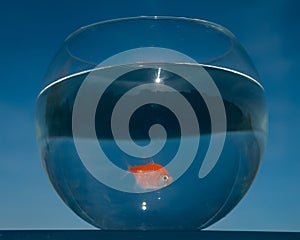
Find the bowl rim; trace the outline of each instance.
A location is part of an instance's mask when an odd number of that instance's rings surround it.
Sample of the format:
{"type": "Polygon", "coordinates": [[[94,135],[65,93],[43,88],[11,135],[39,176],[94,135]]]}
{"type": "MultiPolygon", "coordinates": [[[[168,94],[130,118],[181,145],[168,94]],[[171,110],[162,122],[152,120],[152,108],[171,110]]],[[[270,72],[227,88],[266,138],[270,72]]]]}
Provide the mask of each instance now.
{"type": "Polygon", "coordinates": [[[165,20],[172,21],[176,21],[191,22],[200,24],[213,29],[217,31],[221,32],[231,39],[231,40],[236,38],[235,37],[233,33],[225,27],[219,24],[206,20],[198,18],[194,18],[181,16],[166,16],[146,15],[142,15],[140,16],[136,16],[117,18],[100,21],[90,24],[81,27],[69,34],[65,40],[65,42],[67,42],[71,40],[79,34],[83,32],[102,25],[110,24],[129,21],[142,21],[146,20],[161,21],[167,21],[165,20]]]}

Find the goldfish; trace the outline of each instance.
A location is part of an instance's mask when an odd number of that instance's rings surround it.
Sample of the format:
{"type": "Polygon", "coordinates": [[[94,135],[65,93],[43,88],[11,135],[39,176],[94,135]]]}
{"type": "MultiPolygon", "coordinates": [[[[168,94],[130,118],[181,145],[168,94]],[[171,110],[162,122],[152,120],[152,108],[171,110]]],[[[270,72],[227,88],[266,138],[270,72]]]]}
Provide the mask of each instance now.
{"type": "Polygon", "coordinates": [[[158,189],[166,186],[172,183],[172,178],[166,169],[162,166],[158,164],[152,163],[148,164],[139,166],[132,166],[128,167],[128,171],[132,173],[133,173],[137,183],[141,188],[146,189],[158,189]]]}

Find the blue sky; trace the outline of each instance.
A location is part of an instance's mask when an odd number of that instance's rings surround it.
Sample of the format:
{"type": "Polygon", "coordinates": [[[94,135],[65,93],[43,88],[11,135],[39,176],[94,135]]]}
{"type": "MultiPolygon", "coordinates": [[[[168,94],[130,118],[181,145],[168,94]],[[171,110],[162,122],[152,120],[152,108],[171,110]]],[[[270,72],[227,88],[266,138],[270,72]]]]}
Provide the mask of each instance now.
{"type": "Polygon", "coordinates": [[[298,11],[300,4],[296,1],[287,0],[269,1],[194,1],[190,0],[180,1],[176,0],[104,1],[69,1],[65,0],[59,1],[1,1],[0,12],[0,121],[0,229],[81,228],[92,228],[65,206],[52,187],[47,177],[38,154],[35,137],[35,104],[45,72],[49,63],[67,35],[82,26],[103,20],[121,17],[143,15],[168,15],[194,17],[216,22],[230,29],[247,50],[257,68],[266,91],[266,95],[269,111],[269,139],[263,162],[253,185],[239,205],[226,217],[209,229],[236,230],[267,230],[300,231],[300,187],[300,160],[298,156],[300,129],[300,99],[299,95],[300,85],[299,79],[300,73],[299,47],[300,33],[298,11]]]}

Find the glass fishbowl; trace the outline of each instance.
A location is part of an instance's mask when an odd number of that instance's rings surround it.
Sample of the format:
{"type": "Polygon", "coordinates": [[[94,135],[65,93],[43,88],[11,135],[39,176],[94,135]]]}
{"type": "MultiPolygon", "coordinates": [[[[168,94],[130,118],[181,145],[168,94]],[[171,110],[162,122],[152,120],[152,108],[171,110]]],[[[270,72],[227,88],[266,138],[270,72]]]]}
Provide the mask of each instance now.
{"type": "Polygon", "coordinates": [[[263,88],[256,70],[246,52],[231,32],[218,24],[202,20],[179,17],[146,16],[111,20],[97,23],[81,28],[70,35],[65,41],[50,65],[37,100],[36,124],[37,140],[41,157],[50,180],[62,200],[80,217],[100,229],[117,230],[181,230],[202,229],[216,222],[232,210],[246,193],[253,181],[258,170],[266,144],[267,122],[267,112],[263,88]]]}

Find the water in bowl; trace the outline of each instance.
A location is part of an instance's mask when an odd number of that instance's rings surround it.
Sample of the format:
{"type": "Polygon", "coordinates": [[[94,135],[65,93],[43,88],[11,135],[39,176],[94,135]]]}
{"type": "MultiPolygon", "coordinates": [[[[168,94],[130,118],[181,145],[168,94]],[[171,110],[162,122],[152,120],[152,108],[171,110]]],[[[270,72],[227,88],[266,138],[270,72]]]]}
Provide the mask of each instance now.
{"type": "MultiPolygon", "coordinates": [[[[192,229],[203,228],[215,222],[226,215],[240,200],[248,190],[258,170],[266,142],[266,111],[263,88],[253,79],[237,72],[205,65],[177,64],[150,64],[144,63],[101,68],[76,74],[56,81],[42,90],[38,98],[37,109],[37,135],[43,161],[49,177],[55,189],[66,204],[82,218],[93,225],[103,229],[192,229]],[[138,180],[132,172],[127,170],[132,166],[147,166],[147,164],[157,164],[167,168],[176,156],[183,141],[188,146],[181,155],[178,168],[184,167],[182,171],[173,167],[169,172],[173,182],[161,186],[149,188],[138,180]],[[141,104],[130,116],[127,127],[131,137],[121,134],[116,140],[112,125],[112,117],[116,105],[126,93],[128,101],[138,101],[148,94],[162,100],[162,105],[154,101],[141,104]],[[170,87],[186,99],[193,110],[198,122],[199,133],[192,127],[183,132],[180,120],[168,105],[168,101],[174,101],[175,93],[167,88],[146,88],[130,92],[130,90],[145,84],[155,84],[170,87]],[[210,76],[218,90],[219,96],[198,89],[181,75],[169,70],[178,68],[196,74],[200,68],[210,76]],[[212,100],[221,97],[226,116],[225,132],[213,132],[211,113],[206,100],[212,100]],[[199,173],[213,138],[218,139],[218,136],[225,136],[220,154],[212,166],[204,175],[199,173]],[[95,78],[90,81],[88,90],[101,89],[101,93],[90,106],[89,100],[99,93],[85,93],[83,101],[78,101],[78,95],[82,90],[82,86],[92,72],[95,78]],[[120,146],[120,142],[129,148],[133,142],[137,146],[146,148],[139,154],[124,151],[120,146]],[[155,136],[150,139],[149,130],[154,125],[164,126],[164,134],[155,136]],[[150,156],[146,151],[151,141],[156,146],[164,145],[150,156]],[[121,72],[116,79],[105,79],[112,75],[106,73],[121,72]],[[80,114],[74,115],[75,106],[81,108],[80,114]],[[78,150],[78,145],[83,146],[84,152],[78,150]],[[74,132],[74,123],[79,129],[74,132]],[[90,115],[91,106],[95,108],[90,115]]],[[[122,116],[116,116],[115,121],[123,121],[122,116]]],[[[127,107],[121,111],[127,112],[127,107]]],[[[200,75],[198,81],[202,81],[200,75]]]]}

